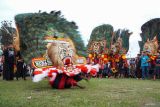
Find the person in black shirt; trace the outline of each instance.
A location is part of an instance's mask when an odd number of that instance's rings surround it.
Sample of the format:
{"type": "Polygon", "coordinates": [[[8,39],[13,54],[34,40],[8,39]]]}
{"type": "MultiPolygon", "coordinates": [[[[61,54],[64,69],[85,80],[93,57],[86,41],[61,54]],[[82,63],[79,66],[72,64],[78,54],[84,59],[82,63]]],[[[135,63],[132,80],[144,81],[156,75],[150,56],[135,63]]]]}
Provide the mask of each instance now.
{"type": "Polygon", "coordinates": [[[140,79],[142,76],[141,63],[141,59],[140,61],[141,54],[138,54],[136,60],[135,64],[136,62],[136,69],[135,73],[136,77],[140,79]]]}
{"type": "Polygon", "coordinates": [[[1,63],[0,66],[0,77],[2,75],[3,67],[1,63]]]}
{"type": "Polygon", "coordinates": [[[7,48],[5,46],[3,49],[2,59],[3,65],[3,75],[2,73],[3,77],[3,80],[6,80],[7,76],[8,71],[7,73],[8,69],[7,71],[8,66],[7,68],[8,63],[7,65],[8,59],[7,55],[8,57],[7,53],[8,54],[7,48]]]}
{"type": "Polygon", "coordinates": [[[10,80],[13,80],[14,76],[14,67],[15,59],[14,48],[13,47],[9,47],[8,49],[8,53],[9,61],[8,59],[9,63],[8,61],[9,66],[10,80]]]}
{"type": "Polygon", "coordinates": [[[4,59],[3,64],[3,80],[13,80],[14,74],[14,56],[15,58],[14,54],[14,50],[12,46],[9,46],[3,50],[3,61],[4,59]]]}
{"type": "Polygon", "coordinates": [[[153,79],[156,80],[156,75],[159,75],[160,67],[160,54],[158,52],[156,60],[155,63],[156,61],[155,67],[153,79]]]}
{"type": "Polygon", "coordinates": [[[25,74],[26,70],[26,66],[19,50],[16,55],[16,60],[17,58],[16,65],[17,69],[16,74],[16,79],[18,80],[19,77],[22,77],[22,79],[26,80],[25,75],[26,77],[26,72],[25,74]]]}

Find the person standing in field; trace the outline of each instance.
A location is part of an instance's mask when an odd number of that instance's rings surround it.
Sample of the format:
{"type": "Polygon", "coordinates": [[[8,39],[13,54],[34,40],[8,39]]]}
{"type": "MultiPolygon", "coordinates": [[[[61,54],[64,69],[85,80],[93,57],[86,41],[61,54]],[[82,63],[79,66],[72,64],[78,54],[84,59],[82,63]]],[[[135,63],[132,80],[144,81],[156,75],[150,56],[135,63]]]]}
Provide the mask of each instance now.
{"type": "Polygon", "coordinates": [[[143,52],[141,58],[141,63],[142,75],[142,79],[144,79],[148,78],[149,72],[148,68],[149,66],[149,58],[147,54],[147,52],[143,52]]]}
{"type": "Polygon", "coordinates": [[[155,61],[156,65],[155,63],[155,68],[153,76],[153,80],[156,80],[156,75],[159,76],[160,68],[160,54],[158,52],[157,57],[155,61]]]}
{"type": "Polygon", "coordinates": [[[141,58],[140,60],[141,56],[140,58],[141,54],[137,54],[136,61],[135,60],[136,68],[135,74],[138,80],[139,79],[143,76],[140,75],[142,75],[141,64],[141,58]]]}
{"type": "Polygon", "coordinates": [[[22,77],[22,79],[26,80],[25,76],[26,78],[26,72],[25,74],[26,70],[26,64],[25,64],[20,52],[21,51],[18,51],[16,56],[17,58],[16,66],[17,68],[16,74],[16,78],[18,81],[19,77],[22,77]]]}
{"type": "Polygon", "coordinates": [[[10,46],[5,47],[3,51],[3,59],[2,57],[3,61],[3,80],[13,80],[14,74],[14,56],[15,58],[14,53],[14,49],[12,45],[8,45],[10,46]]]}

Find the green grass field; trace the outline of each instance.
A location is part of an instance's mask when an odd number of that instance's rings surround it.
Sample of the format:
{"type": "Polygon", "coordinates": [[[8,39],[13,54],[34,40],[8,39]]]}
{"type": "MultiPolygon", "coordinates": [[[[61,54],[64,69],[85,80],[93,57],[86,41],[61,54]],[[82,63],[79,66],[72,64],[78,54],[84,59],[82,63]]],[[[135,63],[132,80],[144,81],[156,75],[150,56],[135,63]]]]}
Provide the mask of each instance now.
{"type": "Polygon", "coordinates": [[[17,80],[11,81],[4,81],[0,78],[0,107],[160,107],[160,80],[152,81],[154,80],[147,80],[125,79],[92,79],[88,82],[84,81],[82,81],[79,83],[87,88],[83,89],[76,88],[60,90],[53,89],[48,85],[48,81],[44,80],[38,83],[33,83],[29,77],[27,81],[22,80],[16,81],[17,80]]]}

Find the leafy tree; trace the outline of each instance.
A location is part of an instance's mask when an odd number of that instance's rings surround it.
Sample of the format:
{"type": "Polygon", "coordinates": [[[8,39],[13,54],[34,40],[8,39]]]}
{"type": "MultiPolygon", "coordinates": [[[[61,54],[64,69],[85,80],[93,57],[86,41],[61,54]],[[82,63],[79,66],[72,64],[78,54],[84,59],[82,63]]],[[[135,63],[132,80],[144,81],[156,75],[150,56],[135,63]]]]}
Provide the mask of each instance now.
{"type": "Polygon", "coordinates": [[[2,21],[1,24],[0,32],[1,40],[2,45],[7,46],[13,44],[13,37],[15,33],[15,29],[13,28],[11,24],[13,22],[9,21],[11,22],[7,21],[2,21]]]}

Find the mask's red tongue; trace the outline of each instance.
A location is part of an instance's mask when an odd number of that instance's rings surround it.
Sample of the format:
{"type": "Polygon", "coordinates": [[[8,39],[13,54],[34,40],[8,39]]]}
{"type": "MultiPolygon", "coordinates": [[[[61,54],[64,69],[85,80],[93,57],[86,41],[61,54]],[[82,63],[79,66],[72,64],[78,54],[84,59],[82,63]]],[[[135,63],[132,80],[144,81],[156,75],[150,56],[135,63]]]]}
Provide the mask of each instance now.
{"type": "Polygon", "coordinates": [[[64,65],[67,65],[71,63],[70,58],[66,58],[68,59],[65,59],[64,65]]]}

